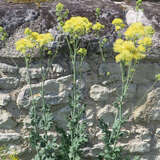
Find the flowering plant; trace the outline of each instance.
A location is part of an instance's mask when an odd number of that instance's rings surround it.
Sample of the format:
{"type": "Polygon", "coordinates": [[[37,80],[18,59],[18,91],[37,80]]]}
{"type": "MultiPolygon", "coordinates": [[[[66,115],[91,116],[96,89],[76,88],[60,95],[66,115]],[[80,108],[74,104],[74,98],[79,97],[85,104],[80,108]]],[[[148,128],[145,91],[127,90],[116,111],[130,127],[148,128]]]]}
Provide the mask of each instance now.
{"type": "MultiPolygon", "coordinates": [[[[118,96],[116,100],[113,104],[117,111],[116,114],[115,119],[112,126],[112,129],[109,128],[108,124],[105,123],[103,119],[100,119],[99,122],[100,127],[103,131],[104,135],[103,139],[105,144],[104,151],[99,154],[99,160],[124,160],[124,158],[121,153],[122,153],[123,148],[119,146],[117,146],[118,141],[123,134],[122,130],[121,132],[122,125],[128,120],[124,117],[123,112],[123,107],[125,99],[126,99],[129,86],[130,83],[133,78],[135,69],[134,69],[137,62],[142,59],[146,57],[145,53],[147,50],[152,44],[152,36],[154,32],[153,28],[150,26],[144,26],[142,23],[138,22],[134,23],[128,27],[124,33],[124,36],[117,34],[120,36],[115,42],[113,46],[113,48],[114,52],[119,53],[115,58],[117,63],[120,63],[121,73],[122,82],[122,86],[120,96],[118,96]]],[[[122,30],[125,26],[122,20],[118,18],[113,20],[112,24],[115,25],[115,30],[118,32],[122,30]]],[[[159,79],[159,76],[157,74],[156,79],[159,79]]],[[[135,159],[140,159],[137,157],[135,157],[135,159]]],[[[128,160],[128,156],[127,159],[125,160],[128,160]]]]}
{"type": "Polygon", "coordinates": [[[62,3],[58,3],[56,6],[56,11],[57,21],[58,27],[57,25],[58,30],[62,31],[62,28],[64,24],[67,17],[68,17],[69,11],[67,8],[65,11],[64,6],[62,3]]]}
{"type": "Polygon", "coordinates": [[[85,111],[85,105],[81,103],[81,94],[78,83],[77,82],[79,79],[81,82],[81,66],[84,58],[87,54],[87,49],[83,48],[80,47],[81,37],[91,32],[92,27],[92,23],[85,17],[81,17],[79,16],[75,17],[71,17],[71,18],[65,21],[63,21],[64,17],[63,19],[63,14],[58,14],[63,10],[62,5],[58,4],[57,9],[57,13],[56,14],[58,19],[57,21],[61,19],[60,24],[62,27],[62,32],[64,33],[67,43],[69,50],[69,54],[72,67],[73,74],[73,78],[72,80],[73,86],[72,91],[70,97],[70,101],[69,105],[71,110],[68,118],[69,120],[67,126],[67,131],[66,131],[61,128],[57,127],[57,131],[61,136],[61,142],[59,149],[59,159],[68,160],[76,160],[81,159],[81,149],[83,145],[87,142],[87,136],[85,131],[86,129],[86,121],[81,119],[84,117],[85,111]],[[81,63],[78,62],[80,61],[81,63]]]}
{"type": "Polygon", "coordinates": [[[125,24],[124,24],[122,19],[118,18],[114,19],[112,22],[112,24],[115,25],[115,30],[118,31],[124,28],[125,26],[125,24]]]}
{"type": "Polygon", "coordinates": [[[33,31],[28,28],[26,28],[24,32],[25,36],[25,37],[21,39],[16,42],[16,50],[20,52],[24,55],[25,59],[25,62],[27,70],[27,76],[26,81],[29,86],[30,96],[31,97],[32,97],[31,101],[31,105],[29,113],[31,121],[30,124],[30,143],[32,147],[32,148],[36,150],[36,154],[34,158],[36,160],[49,159],[56,160],[55,151],[57,147],[55,137],[52,136],[51,140],[48,138],[50,138],[48,132],[52,130],[53,124],[53,117],[51,112],[50,111],[50,107],[46,102],[46,100],[44,96],[44,83],[47,77],[48,69],[49,69],[51,64],[54,57],[54,55],[49,52],[48,51],[49,55],[48,64],[47,69],[45,69],[44,70],[43,61],[43,54],[47,49],[47,44],[53,41],[53,37],[50,33],[40,34],[36,32],[31,32],[33,31]],[[41,83],[41,87],[39,93],[35,96],[33,93],[31,85],[31,81],[29,69],[30,62],[31,58],[31,54],[33,53],[35,48],[39,49],[40,55],[40,65],[42,82],[41,83]],[[39,106],[39,101],[41,102],[39,106]]]}
{"type": "Polygon", "coordinates": [[[26,28],[24,32],[24,34],[27,36],[21,39],[16,42],[16,50],[21,52],[22,53],[27,55],[30,56],[30,53],[29,53],[32,49],[37,48],[42,49],[46,49],[45,46],[49,43],[54,40],[53,36],[49,33],[40,34],[36,32],[31,32],[33,31],[28,28],[26,28]]]}
{"type": "MultiPolygon", "coordinates": [[[[114,45],[114,52],[119,53],[116,57],[116,62],[124,62],[126,66],[127,65],[132,62],[140,60],[146,57],[146,54],[145,54],[148,48],[151,47],[152,43],[152,38],[151,38],[154,33],[154,31],[152,27],[150,26],[145,26],[141,23],[140,22],[136,22],[136,23],[131,24],[124,33],[124,37],[125,39],[118,38],[115,42],[114,45]]],[[[116,23],[116,21],[120,21],[120,19],[116,20],[116,19],[111,23],[115,25],[115,27],[119,27],[120,28],[116,31],[124,27],[121,27],[120,27],[119,23],[116,23]]],[[[122,26],[123,22],[121,19],[121,26],[122,26]]]]}
{"type": "Polygon", "coordinates": [[[78,16],[76,17],[72,17],[68,20],[65,23],[63,27],[64,32],[69,34],[75,37],[83,36],[84,35],[90,32],[92,27],[92,23],[85,17],[82,17],[78,16]]]}

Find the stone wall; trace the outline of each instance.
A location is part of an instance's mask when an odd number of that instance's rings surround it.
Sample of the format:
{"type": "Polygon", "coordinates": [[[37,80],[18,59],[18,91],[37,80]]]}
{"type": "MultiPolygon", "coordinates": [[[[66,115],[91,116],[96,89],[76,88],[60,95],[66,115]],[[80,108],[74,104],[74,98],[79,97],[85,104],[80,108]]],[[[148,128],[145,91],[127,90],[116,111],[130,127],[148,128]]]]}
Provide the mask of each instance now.
{"type": "MultiPolygon", "coordinates": [[[[28,139],[28,124],[30,121],[28,111],[30,106],[29,87],[26,83],[26,70],[23,56],[15,50],[14,44],[16,40],[23,36],[24,28],[29,27],[36,31],[49,31],[59,37],[54,27],[55,25],[55,8],[56,2],[49,4],[44,4],[39,11],[33,4],[11,4],[7,5],[2,0],[0,8],[0,16],[1,14],[0,24],[6,29],[10,36],[4,45],[1,41],[0,58],[0,145],[7,144],[11,152],[16,151],[22,160],[27,160],[31,159],[32,151],[29,150],[27,139],[28,139]]],[[[84,102],[86,105],[86,117],[88,126],[89,140],[89,146],[85,148],[86,160],[93,159],[103,146],[101,139],[102,135],[101,131],[98,127],[98,118],[103,117],[104,120],[111,125],[114,121],[115,109],[112,104],[116,98],[121,88],[121,78],[119,65],[114,62],[114,55],[111,50],[113,40],[116,38],[111,25],[111,21],[116,17],[121,17],[128,23],[134,19],[130,18],[135,14],[133,7],[126,4],[117,2],[116,4],[108,0],[100,1],[82,1],[80,5],[78,1],[70,1],[68,0],[63,2],[66,7],[70,9],[72,15],[76,15],[89,16],[91,21],[95,19],[93,12],[96,7],[101,7],[103,11],[101,21],[107,25],[106,33],[109,39],[109,44],[106,44],[107,52],[105,54],[106,62],[102,62],[100,54],[92,49],[95,45],[94,40],[89,53],[85,58],[84,64],[82,66],[82,81],[79,82],[82,90],[84,102]]],[[[160,160],[160,97],[160,83],[157,82],[151,90],[150,89],[155,80],[155,74],[160,73],[159,39],[158,40],[159,30],[159,26],[155,22],[153,18],[156,13],[151,17],[146,17],[143,13],[139,20],[143,21],[145,17],[148,21],[156,27],[156,34],[154,38],[154,46],[151,50],[152,54],[148,55],[146,59],[137,65],[135,76],[129,87],[129,92],[123,109],[125,116],[129,115],[129,120],[123,129],[126,133],[118,144],[125,147],[125,154],[140,155],[142,160],[160,160]]],[[[44,85],[46,101],[52,106],[53,115],[54,119],[60,126],[65,127],[65,116],[69,113],[68,98],[72,86],[71,82],[72,74],[71,66],[66,49],[63,46],[62,49],[53,61],[46,81],[44,85]]],[[[41,78],[39,57],[36,54],[33,58],[29,71],[30,71],[33,94],[35,97],[39,93],[41,78]]],[[[47,55],[43,62],[44,67],[47,63],[47,55]]],[[[144,5],[148,5],[147,1],[144,5]]]]}

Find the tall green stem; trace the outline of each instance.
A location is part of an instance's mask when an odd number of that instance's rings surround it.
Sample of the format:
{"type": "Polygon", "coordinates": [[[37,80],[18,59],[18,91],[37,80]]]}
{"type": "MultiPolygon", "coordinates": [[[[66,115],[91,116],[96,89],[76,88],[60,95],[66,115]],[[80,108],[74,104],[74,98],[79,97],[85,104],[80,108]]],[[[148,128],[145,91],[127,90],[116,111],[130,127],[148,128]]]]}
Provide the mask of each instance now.
{"type": "MultiPolygon", "coordinates": [[[[32,116],[34,117],[31,117],[32,122],[33,120],[34,125],[32,125],[34,133],[37,133],[38,131],[38,127],[36,122],[34,121],[37,119],[36,104],[35,100],[31,100],[32,104],[30,113],[31,112],[33,115],[32,116]]],[[[29,86],[29,89],[31,98],[33,98],[33,94],[31,86],[31,81],[29,71],[29,59],[26,55],[25,58],[25,62],[27,70],[27,77],[26,81],[29,86]]],[[[39,155],[38,148],[35,148],[38,155],[39,155]]]]}
{"type": "MultiPolygon", "coordinates": [[[[121,63],[120,65],[121,67],[122,81],[122,85],[121,94],[118,104],[118,111],[116,115],[115,122],[114,120],[114,125],[117,125],[117,122],[118,120],[118,124],[116,132],[116,137],[117,137],[114,142],[114,148],[116,144],[118,139],[117,139],[119,136],[121,127],[122,127],[123,120],[123,116],[122,109],[124,100],[126,97],[126,96],[128,89],[129,83],[132,77],[132,73],[131,70],[132,64],[129,64],[128,68],[127,77],[125,75],[124,66],[125,65],[121,63]]],[[[113,134],[112,136],[111,134],[111,140],[112,138],[113,134]]]]}

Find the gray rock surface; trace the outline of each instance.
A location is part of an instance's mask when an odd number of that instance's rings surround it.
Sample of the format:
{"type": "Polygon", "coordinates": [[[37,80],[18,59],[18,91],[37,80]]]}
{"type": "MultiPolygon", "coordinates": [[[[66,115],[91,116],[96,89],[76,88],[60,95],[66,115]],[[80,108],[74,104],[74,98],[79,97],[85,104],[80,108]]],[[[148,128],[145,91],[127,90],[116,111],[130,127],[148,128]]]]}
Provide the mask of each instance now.
{"type": "MultiPolygon", "coordinates": [[[[77,68],[80,68],[81,73],[82,72],[86,72],[90,70],[90,68],[89,64],[85,61],[82,62],[78,61],[76,65],[77,68]]],[[[72,63],[71,66],[72,68],[72,63]]],[[[72,69],[73,71],[73,68],[72,69]]]]}
{"type": "Polygon", "coordinates": [[[13,74],[17,73],[18,69],[17,67],[10,65],[8,65],[4,63],[0,63],[0,71],[6,73],[15,73],[13,74]]]}
{"type": "Polygon", "coordinates": [[[160,96],[160,88],[155,88],[157,89],[153,90],[149,93],[148,93],[146,102],[143,105],[136,107],[135,111],[133,113],[133,117],[135,121],[139,122],[143,122],[145,121],[147,123],[151,123],[153,121],[158,121],[160,120],[159,115],[160,117],[160,104],[159,100],[160,96]]]}
{"type": "Polygon", "coordinates": [[[18,140],[20,140],[21,136],[19,133],[0,133],[0,142],[2,143],[15,142],[18,140]]]}
{"type": "Polygon", "coordinates": [[[64,69],[61,65],[57,64],[52,64],[52,71],[53,73],[62,74],[64,71],[64,69]]]}
{"type": "Polygon", "coordinates": [[[97,117],[98,119],[102,118],[106,124],[109,124],[111,126],[113,124],[116,111],[115,107],[110,105],[107,105],[103,107],[98,109],[97,112],[97,117]]]}
{"type": "Polygon", "coordinates": [[[68,106],[65,107],[53,113],[53,116],[54,120],[57,124],[59,126],[63,128],[66,128],[67,121],[67,117],[70,111],[70,107],[68,106]]]}
{"type": "Polygon", "coordinates": [[[12,115],[8,112],[4,110],[0,110],[0,116],[1,114],[0,119],[0,129],[14,129],[15,128],[17,124],[15,120],[14,121],[12,115]]]}
{"type": "MultiPolygon", "coordinates": [[[[70,90],[72,86],[70,82],[71,78],[71,76],[66,76],[56,79],[46,80],[44,83],[44,91],[45,91],[44,95],[47,103],[52,105],[64,103],[67,103],[68,101],[69,90],[70,90]]],[[[28,85],[23,87],[20,92],[17,98],[17,105],[26,108],[31,104],[31,99],[34,98],[39,98],[39,103],[41,98],[40,97],[41,83],[37,83],[39,84],[33,84],[31,85],[32,91],[32,98],[30,95],[30,88],[28,85]]]]}
{"type": "Polygon", "coordinates": [[[135,139],[133,143],[133,140],[128,146],[129,151],[132,153],[145,153],[150,151],[150,144],[147,142],[140,141],[138,138],[136,141],[135,139]]]}
{"type": "Polygon", "coordinates": [[[2,17],[0,21],[0,25],[4,27],[7,31],[9,34],[13,34],[17,28],[26,22],[33,20],[35,20],[38,16],[38,12],[35,7],[34,7],[31,5],[15,4],[17,5],[12,4],[8,4],[4,2],[6,1],[2,1],[1,4],[0,13],[0,17],[2,17]]]}
{"type": "Polygon", "coordinates": [[[115,92],[115,89],[110,89],[106,87],[96,84],[92,86],[91,85],[90,92],[89,93],[91,98],[95,101],[109,101],[109,98],[113,96],[115,92]]]}
{"type": "MultiPolygon", "coordinates": [[[[37,79],[41,78],[41,70],[38,66],[37,68],[29,68],[28,71],[31,79],[37,79]]],[[[24,81],[28,79],[27,74],[27,68],[21,68],[19,71],[19,73],[22,79],[20,79],[24,81]]]]}
{"type": "Polygon", "coordinates": [[[19,82],[19,79],[15,77],[4,77],[0,78],[0,89],[14,89],[18,86],[19,82]]]}
{"type": "Polygon", "coordinates": [[[10,99],[10,95],[9,94],[1,93],[0,94],[0,106],[5,106],[9,103],[10,99]]]}
{"type": "Polygon", "coordinates": [[[115,75],[120,77],[121,75],[120,76],[121,72],[119,64],[113,63],[102,63],[99,67],[99,75],[103,76],[107,76],[107,71],[110,75],[111,76],[115,76],[115,75]]]}
{"type": "Polygon", "coordinates": [[[136,10],[132,9],[130,9],[126,14],[126,23],[129,25],[136,22],[141,22],[145,25],[152,25],[151,21],[147,18],[142,10],[140,10],[137,12],[136,10]]]}
{"type": "Polygon", "coordinates": [[[133,79],[134,83],[139,84],[145,84],[149,82],[150,80],[150,82],[155,80],[155,75],[159,72],[159,68],[155,65],[157,64],[151,63],[146,63],[148,64],[142,63],[141,63],[137,65],[135,69],[135,71],[136,69],[135,74],[133,79]]]}

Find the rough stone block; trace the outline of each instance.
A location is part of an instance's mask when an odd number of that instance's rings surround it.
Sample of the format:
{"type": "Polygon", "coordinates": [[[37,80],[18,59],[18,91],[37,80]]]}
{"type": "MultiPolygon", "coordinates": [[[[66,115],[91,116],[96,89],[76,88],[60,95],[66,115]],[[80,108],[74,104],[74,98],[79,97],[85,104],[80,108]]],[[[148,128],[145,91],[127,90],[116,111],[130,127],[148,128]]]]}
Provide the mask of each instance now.
{"type": "Polygon", "coordinates": [[[17,124],[15,120],[13,120],[12,115],[8,112],[4,110],[0,110],[0,116],[1,114],[0,119],[0,129],[14,129],[15,128],[17,124]]]}
{"type": "Polygon", "coordinates": [[[18,86],[19,82],[19,79],[14,77],[2,77],[4,78],[0,78],[0,89],[4,89],[9,90],[10,89],[14,89],[18,86]]]}
{"type": "Polygon", "coordinates": [[[9,103],[10,99],[10,95],[9,94],[1,93],[0,94],[0,106],[5,106],[9,103]]]}

